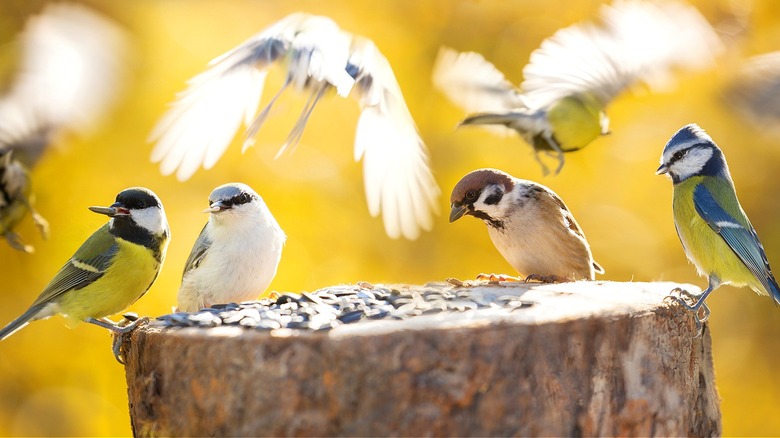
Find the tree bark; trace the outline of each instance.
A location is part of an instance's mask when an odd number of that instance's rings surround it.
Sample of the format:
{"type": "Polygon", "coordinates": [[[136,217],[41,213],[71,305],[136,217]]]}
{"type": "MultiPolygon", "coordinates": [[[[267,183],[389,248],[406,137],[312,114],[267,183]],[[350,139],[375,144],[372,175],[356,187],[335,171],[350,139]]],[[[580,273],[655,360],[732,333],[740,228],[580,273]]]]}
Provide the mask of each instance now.
{"type": "Polygon", "coordinates": [[[375,320],[344,324],[324,332],[299,329],[256,330],[237,327],[193,328],[164,328],[158,321],[139,328],[123,338],[131,420],[135,435],[181,435],[253,436],[262,435],[433,436],[604,436],[705,436],[721,434],[719,400],[714,380],[710,332],[705,324],[703,336],[697,337],[691,313],[663,299],[676,284],[664,283],[578,282],[548,285],[508,284],[456,288],[450,285],[394,286],[400,290],[416,289],[466,290],[475,296],[517,295],[531,306],[511,310],[496,306],[460,312],[445,312],[399,320],[375,320]]]}

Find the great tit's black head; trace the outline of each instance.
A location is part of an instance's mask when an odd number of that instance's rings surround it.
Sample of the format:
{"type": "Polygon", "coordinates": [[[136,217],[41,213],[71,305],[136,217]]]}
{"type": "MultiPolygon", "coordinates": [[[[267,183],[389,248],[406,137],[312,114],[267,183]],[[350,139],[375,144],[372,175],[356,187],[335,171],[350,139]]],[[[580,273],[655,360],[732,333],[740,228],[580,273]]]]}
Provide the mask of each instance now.
{"type": "Polygon", "coordinates": [[[151,190],[141,187],[132,187],[124,190],[116,196],[116,201],[110,207],[88,207],[93,212],[106,215],[112,218],[110,222],[112,232],[127,240],[140,241],[136,236],[150,236],[167,238],[170,234],[166,216],[161,201],[151,190]]]}
{"type": "Polygon", "coordinates": [[[141,187],[132,187],[124,190],[117,195],[115,205],[127,210],[141,210],[153,207],[162,208],[161,202],[154,192],[148,189],[141,187]]]}

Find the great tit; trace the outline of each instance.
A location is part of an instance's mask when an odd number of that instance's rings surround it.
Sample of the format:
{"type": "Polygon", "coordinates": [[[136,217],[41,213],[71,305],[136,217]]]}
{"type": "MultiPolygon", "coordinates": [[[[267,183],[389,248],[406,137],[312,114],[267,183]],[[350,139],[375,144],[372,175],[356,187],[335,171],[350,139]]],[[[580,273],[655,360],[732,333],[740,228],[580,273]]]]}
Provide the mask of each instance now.
{"type": "Polygon", "coordinates": [[[209,206],[204,212],[210,213],[208,221],[199,235],[185,264],[181,286],[178,293],[178,311],[193,312],[212,305],[253,300],[264,292],[276,274],[286,236],[260,196],[247,185],[240,183],[230,183],[215,188],[209,196],[209,206]]]}
{"type": "Polygon", "coordinates": [[[93,212],[109,216],[110,220],[90,236],[60,270],[26,312],[0,330],[0,341],[32,321],[60,314],[66,317],[69,327],[83,321],[106,328],[116,333],[123,333],[133,328],[135,324],[123,327],[105,318],[120,312],[138,300],[153,284],[162,266],[170,236],[169,228],[161,202],[153,192],[145,188],[137,187],[124,190],[117,195],[116,202],[109,207],[88,207],[93,212]]]}
{"type": "MultiPolygon", "coordinates": [[[[465,215],[471,215],[485,222],[492,242],[509,264],[522,275],[546,281],[594,280],[596,273],[604,273],[603,268],[594,261],[591,250],[583,232],[562,199],[549,188],[531,181],[519,179],[497,169],[480,169],[471,172],[462,178],[452,189],[450,223],[465,215]]],[[[502,279],[511,279],[504,276],[498,276],[502,279]]]]}
{"type": "Polygon", "coordinates": [[[279,95],[289,87],[309,93],[309,99],[280,152],[298,144],[307,121],[319,99],[332,90],[344,98],[351,93],[359,102],[361,113],[355,133],[354,158],[363,161],[365,193],[370,214],[377,217],[381,212],[386,232],[392,238],[416,239],[422,230],[431,230],[439,190],[429,167],[427,149],[420,137],[389,63],[371,40],[342,31],[330,18],[302,13],[295,13],[284,18],[211,62],[208,70],[191,79],[188,88],[161,119],[150,135],[150,140],[157,142],[151,156],[153,162],[161,162],[161,172],[167,175],[175,171],[179,180],[186,180],[200,167],[211,168],[222,155],[243,121],[246,126],[244,149],[253,143],[253,139],[279,95]],[[283,65],[286,70],[285,82],[266,107],[255,116],[267,73],[274,63],[283,65]]]}
{"type": "Polygon", "coordinates": [[[524,80],[517,89],[500,71],[480,55],[472,52],[460,53],[448,48],[441,49],[433,70],[433,82],[450,100],[470,113],[460,125],[502,125],[517,132],[534,150],[534,156],[545,174],[550,172],[539,156],[540,152],[558,159],[557,174],[564,164],[564,153],[579,150],[610,130],[605,108],[622,91],[641,82],[658,88],[667,84],[673,68],[702,68],[712,64],[714,57],[721,49],[721,43],[715,32],[694,7],[673,1],[655,2],[640,0],[614,1],[611,6],[604,5],[600,11],[598,23],[579,23],[560,30],[546,40],[531,54],[529,63],[523,69],[524,80]]]}
{"type": "Polygon", "coordinates": [[[731,284],[735,286],[747,286],[760,295],[770,295],[775,302],[780,304],[780,288],[773,275],[763,247],[755,231],[739,203],[723,152],[699,126],[691,124],[680,129],[669,141],[664,148],[657,174],[667,174],[673,182],[673,208],[675,228],[687,257],[696,267],[699,275],[709,277],[709,286],[700,294],[696,295],[686,291],[676,290],[674,298],[695,314],[697,326],[707,320],[710,311],[705,302],[708,295],[721,284],[731,284]],[[694,301],[691,305],[679,294],[694,301]],[[704,308],[700,317],[699,308],[704,308]]]}

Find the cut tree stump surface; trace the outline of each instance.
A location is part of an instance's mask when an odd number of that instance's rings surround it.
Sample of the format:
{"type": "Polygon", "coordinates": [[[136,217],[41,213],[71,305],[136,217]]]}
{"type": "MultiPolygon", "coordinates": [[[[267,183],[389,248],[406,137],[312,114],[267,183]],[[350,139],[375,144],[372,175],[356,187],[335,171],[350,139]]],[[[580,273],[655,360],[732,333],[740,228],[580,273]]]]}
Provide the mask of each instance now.
{"type": "Polygon", "coordinates": [[[169,315],[137,329],[123,339],[132,427],[135,435],[211,435],[488,436],[561,436],[624,435],[641,436],[720,435],[719,401],[715,384],[708,326],[698,338],[691,313],[663,298],[677,285],[698,292],[696,287],[671,283],[578,282],[557,284],[481,283],[461,287],[439,282],[421,286],[394,285],[338,286],[308,294],[315,307],[333,302],[329,289],[345,297],[367,291],[387,297],[414,296],[417,302],[382,314],[388,318],[343,324],[331,317],[328,330],[255,328],[231,315],[217,322],[219,311],[169,315]],[[453,298],[445,307],[461,310],[429,311],[419,316],[404,316],[442,296],[453,298]],[[175,327],[178,320],[195,327],[175,327]],[[324,304],[318,296],[330,297],[324,304]]]}

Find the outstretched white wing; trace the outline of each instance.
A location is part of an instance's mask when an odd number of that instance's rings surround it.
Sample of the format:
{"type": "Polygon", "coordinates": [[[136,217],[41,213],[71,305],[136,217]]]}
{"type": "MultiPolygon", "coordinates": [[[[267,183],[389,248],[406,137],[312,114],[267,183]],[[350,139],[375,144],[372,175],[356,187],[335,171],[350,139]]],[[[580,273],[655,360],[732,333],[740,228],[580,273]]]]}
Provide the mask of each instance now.
{"type": "Polygon", "coordinates": [[[348,50],[348,39],[339,37],[341,32],[332,20],[297,12],[285,18],[231,50],[210,62],[210,68],[189,81],[189,85],[155,127],[149,139],[157,142],[152,154],[152,161],[161,163],[161,172],[166,175],[176,171],[179,180],[189,179],[201,165],[207,169],[213,166],[223,154],[243,122],[255,132],[263,120],[251,123],[257,111],[268,68],[276,62],[284,60],[288,61],[287,84],[304,88],[310,79],[329,83],[344,95],[348,94],[353,81],[344,71],[348,50]],[[343,53],[340,60],[332,54],[343,53]]]}
{"type": "Polygon", "coordinates": [[[31,166],[48,142],[49,134],[63,130],[82,132],[89,130],[98,122],[108,106],[115,100],[124,78],[124,65],[129,49],[126,34],[115,23],[82,5],[66,3],[48,5],[41,14],[30,17],[19,39],[22,58],[14,82],[0,105],[0,135],[4,144],[19,149],[31,148],[36,150],[21,150],[20,157],[28,157],[27,164],[31,166]]]}
{"type": "Polygon", "coordinates": [[[473,52],[459,52],[446,47],[441,47],[434,65],[432,77],[434,85],[441,91],[454,103],[469,113],[488,111],[509,111],[525,106],[518,89],[510,82],[504,76],[493,64],[484,59],[483,55],[473,52]]]}
{"type": "Polygon", "coordinates": [[[568,95],[577,94],[590,94],[605,106],[620,92],[640,81],[656,88],[670,83],[673,69],[678,68],[692,69],[710,66],[721,48],[719,39],[712,28],[694,7],[671,0],[618,0],[601,8],[598,22],[579,23],[560,30],[546,40],[531,54],[530,61],[523,70],[524,78],[521,88],[531,108],[543,108],[568,95]]]}
{"type": "Polygon", "coordinates": [[[355,76],[357,94],[362,110],[356,130],[354,154],[356,160],[363,159],[365,191],[370,214],[376,216],[381,212],[387,235],[393,238],[403,237],[416,240],[421,229],[430,230],[433,224],[433,215],[437,213],[436,199],[440,193],[429,166],[426,147],[420,137],[389,63],[370,40],[354,36],[347,70],[355,76]]]}

